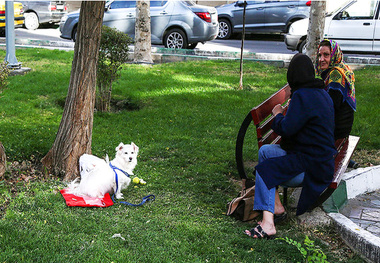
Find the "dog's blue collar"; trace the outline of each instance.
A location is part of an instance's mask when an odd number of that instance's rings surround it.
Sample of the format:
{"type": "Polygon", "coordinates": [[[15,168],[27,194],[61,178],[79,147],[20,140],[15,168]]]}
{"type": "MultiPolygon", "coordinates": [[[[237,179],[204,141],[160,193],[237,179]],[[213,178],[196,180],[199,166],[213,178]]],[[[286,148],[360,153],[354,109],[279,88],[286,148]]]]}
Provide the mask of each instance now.
{"type": "Polygon", "coordinates": [[[128,173],[121,169],[113,165],[112,164],[110,161],[109,165],[113,170],[115,173],[116,179],[117,177],[116,169],[117,170],[118,170],[125,174],[127,177],[131,177],[130,176],[128,173]]]}

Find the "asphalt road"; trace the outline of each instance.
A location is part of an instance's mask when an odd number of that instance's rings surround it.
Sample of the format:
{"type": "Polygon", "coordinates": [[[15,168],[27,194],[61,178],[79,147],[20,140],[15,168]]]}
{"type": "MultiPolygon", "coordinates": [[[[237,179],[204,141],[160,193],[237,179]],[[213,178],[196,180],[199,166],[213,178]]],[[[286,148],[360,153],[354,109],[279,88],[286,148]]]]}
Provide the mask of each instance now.
{"type": "MultiPolygon", "coordinates": [[[[283,35],[247,35],[244,44],[244,51],[250,52],[261,53],[271,53],[290,54],[294,54],[298,52],[293,52],[287,49],[283,39],[283,35]]],[[[20,38],[42,40],[57,41],[68,42],[72,42],[71,40],[67,40],[60,38],[59,28],[45,27],[47,28],[41,28],[33,31],[22,28],[15,29],[15,38],[20,38]]],[[[206,42],[205,44],[199,43],[196,48],[201,50],[210,51],[234,51],[239,52],[241,48],[241,41],[238,36],[231,39],[226,40],[222,40],[216,39],[215,40],[206,42]]],[[[152,46],[163,47],[162,45],[154,45],[152,46]]]]}
{"type": "MultiPolygon", "coordinates": [[[[283,35],[279,34],[254,34],[246,36],[244,43],[244,52],[263,53],[290,54],[296,54],[297,52],[288,50],[285,44],[283,35]]],[[[45,27],[32,31],[22,28],[15,29],[15,37],[21,39],[45,40],[62,42],[73,43],[73,41],[60,38],[60,32],[58,27],[45,27]]],[[[215,40],[206,42],[205,44],[199,43],[196,49],[207,51],[229,51],[240,52],[241,48],[241,41],[240,36],[235,36],[235,38],[224,40],[215,39],[215,40]]],[[[345,51],[346,56],[349,54],[354,56],[379,58],[380,54],[356,54],[356,52],[349,52],[345,51]]],[[[163,45],[151,45],[158,47],[163,47],[163,45]]],[[[65,49],[67,49],[67,45],[66,43],[65,49]]]]}

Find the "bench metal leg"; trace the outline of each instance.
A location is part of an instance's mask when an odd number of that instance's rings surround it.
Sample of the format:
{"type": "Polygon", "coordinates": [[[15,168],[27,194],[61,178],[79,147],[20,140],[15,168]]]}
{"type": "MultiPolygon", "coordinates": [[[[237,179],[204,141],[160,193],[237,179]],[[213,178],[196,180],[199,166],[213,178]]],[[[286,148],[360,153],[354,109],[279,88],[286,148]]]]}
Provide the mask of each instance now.
{"type": "Polygon", "coordinates": [[[287,187],[283,187],[283,205],[286,209],[287,207],[287,201],[288,203],[287,196],[287,192],[288,188],[287,187]]]}

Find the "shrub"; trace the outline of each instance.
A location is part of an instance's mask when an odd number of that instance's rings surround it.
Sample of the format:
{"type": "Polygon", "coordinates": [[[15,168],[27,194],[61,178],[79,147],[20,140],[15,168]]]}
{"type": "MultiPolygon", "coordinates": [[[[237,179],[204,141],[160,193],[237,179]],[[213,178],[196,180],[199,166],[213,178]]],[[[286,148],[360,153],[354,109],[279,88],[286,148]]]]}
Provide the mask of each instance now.
{"type": "Polygon", "coordinates": [[[8,63],[4,61],[1,63],[0,64],[0,93],[2,89],[6,88],[8,83],[9,69],[7,66],[8,63]]]}
{"type": "Polygon", "coordinates": [[[306,262],[310,262],[314,263],[315,262],[328,263],[327,258],[323,251],[319,248],[314,245],[314,241],[310,240],[308,236],[306,236],[304,242],[304,246],[300,243],[294,240],[287,237],[285,238],[278,238],[279,240],[283,240],[289,244],[295,246],[302,255],[306,261],[306,262]]]}
{"type": "Polygon", "coordinates": [[[97,71],[97,87],[96,106],[97,110],[104,112],[110,111],[110,106],[113,82],[119,78],[122,66],[128,59],[128,54],[129,50],[128,45],[133,41],[128,35],[117,30],[103,25],[99,54],[99,57],[97,71]]]}

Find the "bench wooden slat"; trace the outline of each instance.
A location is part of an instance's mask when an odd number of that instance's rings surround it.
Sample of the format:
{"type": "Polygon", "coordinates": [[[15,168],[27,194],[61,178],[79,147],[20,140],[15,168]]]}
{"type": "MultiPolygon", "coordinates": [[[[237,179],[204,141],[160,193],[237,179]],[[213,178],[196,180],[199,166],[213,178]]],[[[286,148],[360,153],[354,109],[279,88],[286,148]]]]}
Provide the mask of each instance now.
{"type": "Polygon", "coordinates": [[[342,178],[342,176],[347,168],[350,160],[355,149],[360,139],[359,137],[350,135],[349,137],[344,139],[343,144],[338,145],[340,146],[339,151],[336,157],[335,158],[335,166],[334,177],[332,182],[329,187],[330,188],[336,189],[338,186],[342,178]]]}
{"type": "Polygon", "coordinates": [[[251,110],[251,112],[254,124],[257,125],[268,117],[271,113],[274,106],[278,104],[282,104],[290,98],[290,86],[287,84],[259,105],[251,110]]]}
{"type": "Polygon", "coordinates": [[[272,130],[266,134],[259,142],[263,143],[262,144],[262,145],[267,144],[274,144],[282,137],[278,135],[272,130]]]}
{"type": "Polygon", "coordinates": [[[257,137],[258,139],[264,137],[267,132],[271,131],[271,126],[274,119],[274,116],[272,116],[270,117],[262,123],[256,126],[257,137]]]}

